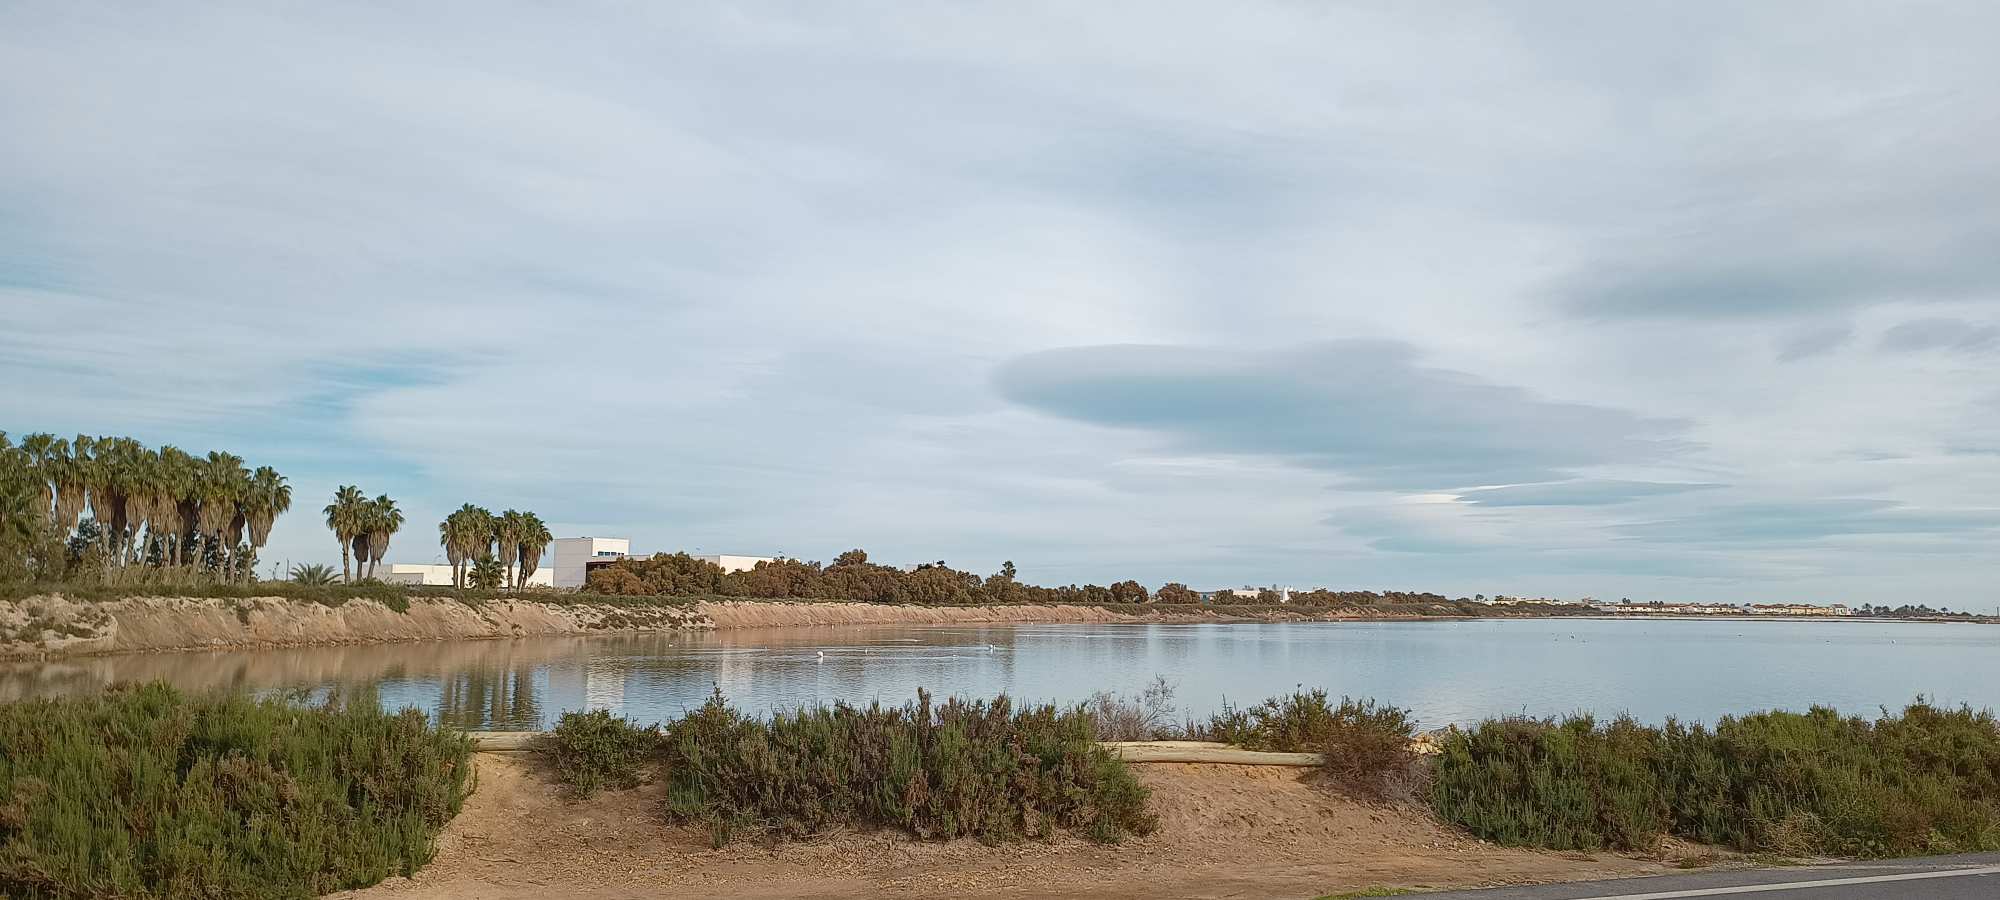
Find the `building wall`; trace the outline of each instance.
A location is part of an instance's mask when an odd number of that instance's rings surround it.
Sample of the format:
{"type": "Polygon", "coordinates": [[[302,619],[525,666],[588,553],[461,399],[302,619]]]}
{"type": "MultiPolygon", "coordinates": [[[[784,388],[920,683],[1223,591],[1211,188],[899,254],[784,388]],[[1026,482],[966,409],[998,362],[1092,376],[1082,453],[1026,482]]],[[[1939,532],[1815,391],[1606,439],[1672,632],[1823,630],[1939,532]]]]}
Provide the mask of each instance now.
{"type": "Polygon", "coordinates": [[[553,560],[549,568],[553,576],[553,586],[559,589],[576,589],[582,587],[586,579],[586,563],[591,559],[619,558],[630,555],[630,539],[613,538],[579,537],[557,539],[552,544],[553,560]]]}
{"type": "Polygon", "coordinates": [[[724,555],[702,555],[694,558],[712,563],[720,567],[725,573],[745,571],[752,569],[760,562],[772,562],[774,558],[766,557],[722,554],[724,555]]]}

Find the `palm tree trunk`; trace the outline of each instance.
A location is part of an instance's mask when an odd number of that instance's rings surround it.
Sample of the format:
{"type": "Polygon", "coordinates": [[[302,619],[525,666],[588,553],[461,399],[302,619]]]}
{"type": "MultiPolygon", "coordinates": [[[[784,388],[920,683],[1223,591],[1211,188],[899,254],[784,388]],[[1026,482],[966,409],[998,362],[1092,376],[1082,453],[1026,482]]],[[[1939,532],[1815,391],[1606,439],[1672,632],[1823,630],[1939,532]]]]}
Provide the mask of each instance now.
{"type": "Polygon", "coordinates": [[[343,572],[342,579],[343,583],[351,583],[350,569],[351,549],[348,542],[345,539],[341,540],[342,550],[343,572]]]}

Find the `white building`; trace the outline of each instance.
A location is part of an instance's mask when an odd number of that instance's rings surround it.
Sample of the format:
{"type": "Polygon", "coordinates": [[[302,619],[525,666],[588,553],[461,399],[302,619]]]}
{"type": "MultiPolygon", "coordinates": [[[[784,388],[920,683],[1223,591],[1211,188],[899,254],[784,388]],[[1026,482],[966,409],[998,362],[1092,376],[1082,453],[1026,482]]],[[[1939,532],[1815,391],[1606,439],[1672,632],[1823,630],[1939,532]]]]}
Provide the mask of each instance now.
{"type": "MultiPolygon", "coordinates": [[[[422,564],[396,563],[385,565],[386,571],[378,570],[376,578],[387,583],[417,586],[453,586],[453,570],[449,564],[422,564]]],[[[554,572],[547,568],[538,568],[526,580],[527,586],[555,587],[554,572]]]]}
{"type": "Polygon", "coordinates": [[[730,573],[750,570],[760,563],[776,561],[771,557],[732,555],[697,555],[693,558],[717,565],[726,573],[730,573]]]}
{"type": "Polygon", "coordinates": [[[627,558],[630,554],[630,539],[615,538],[577,537],[556,539],[551,545],[554,555],[550,570],[553,575],[553,586],[559,589],[575,590],[582,587],[586,580],[588,562],[627,558]]]}

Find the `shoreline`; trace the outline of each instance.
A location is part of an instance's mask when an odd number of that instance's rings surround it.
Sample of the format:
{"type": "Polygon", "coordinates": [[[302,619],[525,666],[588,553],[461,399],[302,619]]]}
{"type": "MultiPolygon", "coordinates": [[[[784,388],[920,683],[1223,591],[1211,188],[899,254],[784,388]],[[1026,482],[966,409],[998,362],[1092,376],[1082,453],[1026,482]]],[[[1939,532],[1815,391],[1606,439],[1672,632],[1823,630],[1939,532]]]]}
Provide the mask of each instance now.
{"type": "MultiPolygon", "coordinates": [[[[841,601],[704,599],[681,603],[550,602],[529,598],[485,599],[411,596],[397,608],[377,599],[355,598],[332,604],[284,597],[210,598],[143,596],[104,601],[81,601],[50,593],[0,602],[0,660],[32,660],[143,653],[248,650],[773,628],[785,629],[869,625],[1113,624],[1223,624],[1293,622],[1450,622],[1560,618],[1602,621],[1661,620],[1767,622],[1952,622],[1936,619],[1861,617],[1606,615],[1564,614],[1478,616],[1390,609],[1121,609],[1076,605],[912,606],[841,601]]],[[[1992,624],[1974,618],[1962,624],[1992,624]]]]}
{"type": "Polygon", "coordinates": [[[1426,618],[1407,614],[1360,616],[1335,610],[1321,616],[1295,613],[1130,612],[1087,606],[1012,606],[930,607],[827,601],[747,600],[699,600],[683,604],[557,603],[524,598],[468,599],[413,596],[399,609],[374,599],[356,598],[333,604],[281,597],[213,598],[146,596],[104,601],[76,601],[51,593],[0,602],[0,659],[25,660],[212,650],[225,651],[456,641],[860,625],[1034,624],[1125,624],[1426,618]]]}

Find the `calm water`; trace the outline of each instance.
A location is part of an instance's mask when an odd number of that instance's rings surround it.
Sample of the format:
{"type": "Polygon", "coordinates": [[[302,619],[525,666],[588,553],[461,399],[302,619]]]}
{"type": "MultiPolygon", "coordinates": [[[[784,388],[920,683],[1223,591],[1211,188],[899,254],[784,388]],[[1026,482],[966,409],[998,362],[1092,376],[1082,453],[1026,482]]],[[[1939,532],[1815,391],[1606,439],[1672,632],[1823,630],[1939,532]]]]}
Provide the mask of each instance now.
{"type": "Polygon", "coordinates": [[[1077,701],[1100,689],[1134,693],[1157,673],[1175,681],[1180,714],[1206,715],[1227,700],[1241,704],[1306,685],[1411,707],[1427,727],[1498,715],[1629,712],[1651,722],[1671,716],[1710,721],[1724,713],[1825,703],[1856,713],[1902,704],[1920,693],[1945,702],[2000,708],[2000,627],[1962,624],[1735,621],[1619,621],[1559,619],[1404,623],[931,627],[880,626],[585,638],[556,638],[243,652],[146,654],[0,666],[0,698],[92,692],[117,681],[163,679],[189,688],[279,691],[374,685],[388,705],[414,705],[459,727],[497,729],[547,728],[564,710],[605,707],[650,723],[699,704],[718,685],[738,706],[759,711],[835,700],[903,702],[922,686],[941,694],[1077,701]]]}

